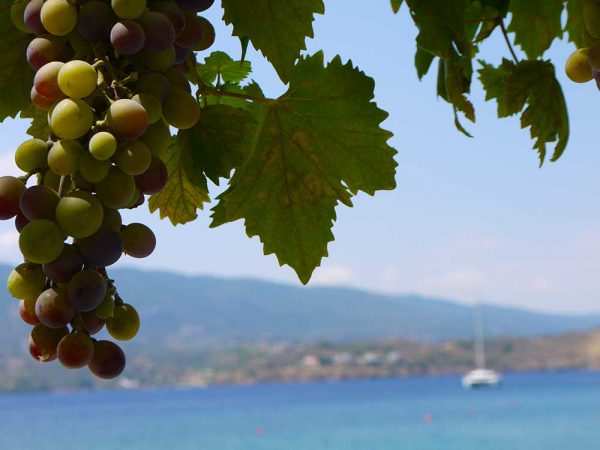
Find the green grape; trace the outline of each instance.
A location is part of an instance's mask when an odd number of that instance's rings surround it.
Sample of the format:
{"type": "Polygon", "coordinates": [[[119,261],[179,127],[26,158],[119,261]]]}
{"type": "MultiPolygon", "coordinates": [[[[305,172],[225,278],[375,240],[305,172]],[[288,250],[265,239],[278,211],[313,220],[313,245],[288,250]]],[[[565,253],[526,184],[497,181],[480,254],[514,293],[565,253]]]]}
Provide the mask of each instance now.
{"type": "Polygon", "coordinates": [[[568,77],[573,81],[579,83],[584,83],[593,79],[592,70],[588,61],[588,55],[589,49],[585,48],[583,49],[579,49],[572,53],[566,61],[565,70],[568,77]]]}
{"type": "Polygon", "coordinates": [[[31,331],[28,341],[30,353],[34,358],[40,362],[48,362],[56,359],[57,346],[62,338],[69,332],[67,327],[56,329],[49,328],[42,324],[37,324],[31,331]]]}
{"type": "Polygon", "coordinates": [[[150,166],[152,156],[150,151],[146,145],[140,141],[132,141],[120,145],[114,159],[117,166],[120,169],[125,173],[131,175],[139,175],[145,172],[150,166]]]}
{"type": "Polygon", "coordinates": [[[101,319],[106,320],[110,319],[114,315],[115,306],[114,301],[110,293],[111,292],[107,292],[102,302],[94,311],[96,316],[101,319]]]}
{"type": "Polygon", "coordinates": [[[50,112],[50,125],[53,132],[61,139],[76,139],[80,138],[89,132],[94,122],[94,113],[91,107],[84,101],[80,99],[63,99],[52,108],[50,112]]]}
{"type": "Polygon", "coordinates": [[[110,127],[117,135],[125,140],[133,140],[138,138],[145,133],[148,127],[148,114],[142,105],[130,99],[121,99],[116,101],[111,105],[107,114],[107,120],[110,127]]]}
{"type": "Polygon", "coordinates": [[[169,82],[172,90],[177,90],[186,92],[191,94],[191,88],[190,84],[185,77],[180,73],[175,70],[171,70],[167,72],[166,71],[165,76],[169,82]]]}
{"type": "Polygon", "coordinates": [[[36,325],[40,323],[35,312],[35,306],[37,298],[33,297],[34,298],[30,298],[23,300],[19,300],[19,313],[21,317],[24,322],[30,325],[36,325]]]}
{"type": "Polygon", "coordinates": [[[144,196],[141,192],[136,186],[135,192],[127,206],[125,208],[129,209],[133,209],[138,207],[142,205],[145,201],[145,197],[144,196]]]}
{"type": "Polygon", "coordinates": [[[600,39],[600,4],[598,4],[597,0],[583,0],[583,19],[585,27],[587,31],[592,37],[596,39],[600,39]]]}
{"type": "Polygon", "coordinates": [[[93,157],[89,152],[85,152],[80,160],[79,171],[81,177],[88,182],[94,184],[99,182],[107,176],[110,165],[110,161],[100,161],[93,157]]]}
{"type": "Polygon", "coordinates": [[[31,31],[25,23],[24,18],[24,14],[28,1],[24,0],[16,0],[12,5],[10,9],[10,14],[11,20],[15,27],[19,30],[25,33],[30,33],[31,31]]]}
{"type": "Polygon", "coordinates": [[[35,220],[26,225],[21,232],[19,239],[19,246],[22,253],[26,260],[38,264],[43,264],[48,263],[60,256],[64,246],[64,235],[55,222],[43,219],[44,220],[35,220]]]}
{"type": "Polygon", "coordinates": [[[85,148],[76,140],[60,140],[52,146],[48,154],[48,165],[53,172],[58,175],[65,176],[72,175],[79,169],[80,161],[85,152],[85,148]]]}
{"type": "Polygon", "coordinates": [[[31,139],[22,143],[17,149],[15,153],[15,162],[18,168],[24,172],[29,173],[43,169],[48,166],[47,160],[48,156],[48,147],[47,143],[39,139],[31,139]]]}
{"type": "Polygon", "coordinates": [[[22,299],[37,298],[45,286],[46,278],[44,273],[40,265],[29,263],[22,263],[14,269],[9,275],[7,285],[10,295],[18,299],[22,299]]]}
{"type": "Polygon", "coordinates": [[[91,95],[96,88],[98,76],[94,67],[85,61],[78,60],[74,60],[66,63],[60,70],[58,74],[58,83],[60,88],[64,94],[72,98],[82,99],[91,95]]]}
{"type": "Polygon", "coordinates": [[[74,191],[63,197],[58,204],[56,211],[56,220],[63,231],[69,235],[77,239],[82,239],[92,235],[100,228],[103,220],[103,209],[102,205],[98,199],[90,193],[86,191],[74,191]]]}
{"type": "Polygon", "coordinates": [[[120,305],[116,305],[112,317],[107,320],[106,325],[109,334],[115,339],[122,341],[127,341],[133,339],[138,333],[140,326],[140,318],[135,308],[128,304],[122,304],[120,305]]]}
{"type": "Polygon", "coordinates": [[[175,47],[171,45],[164,50],[156,52],[152,52],[145,50],[139,53],[139,59],[150,70],[158,72],[164,72],[170,69],[174,65],[175,59],[175,47]]]}
{"type": "Polygon", "coordinates": [[[102,302],[106,294],[107,290],[106,282],[103,276],[92,270],[86,269],[73,276],[68,285],[68,298],[71,305],[79,311],[86,312],[96,309],[102,302]]]}
{"type": "Polygon", "coordinates": [[[173,90],[167,99],[163,104],[163,114],[167,123],[172,126],[179,129],[188,129],[193,127],[198,122],[200,115],[200,106],[197,100],[192,95],[182,91],[173,90]]]}
{"type": "Polygon", "coordinates": [[[122,225],[122,219],[121,215],[117,209],[108,208],[104,207],[104,214],[103,221],[101,227],[103,229],[107,229],[115,231],[120,232],[122,225]]]}
{"type": "Polygon", "coordinates": [[[111,5],[113,10],[118,17],[122,19],[135,19],[139,17],[143,14],[146,9],[146,0],[111,0],[111,5]]]}
{"type": "Polygon", "coordinates": [[[166,99],[170,92],[171,87],[164,75],[154,72],[148,72],[140,75],[137,82],[136,89],[138,92],[151,94],[163,101],[166,99]]]}
{"type": "Polygon", "coordinates": [[[0,179],[0,220],[7,220],[16,216],[20,211],[19,201],[22,194],[25,190],[25,186],[23,182],[15,177],[7,176],[2,176],[0,179]]]}
{"type": "Polygon", "coordinates": [[[108,379],[112,379],[117,377],[124,371],[126,364],[126,358],[124,353],[120,347],[114,343],[106,340],[102,340],[94,342],[94,357],[88,366],[91,372],[99,378],[108,379]]]}
{"type": "Polygon", "coordinates": [[[92,361],[94,354],[94,344],[91,338],[84,332],[74,332],[63,337],[57,347],[57,355],[60,362],[66,369],[78,369],[86,366],[92,361]]]}
{"type": "Polygon", "coordinates": [[[41,293],[37,299],[35,307],[36,316],[42,324],[50,328],[58,329],[67,326],[73,319],[75,314],[75,310],[69,302],[65,291],[59,288],[50,288],[41,293]]]}
{"type": "Polygon", "coordinates": [[[159,157],[165,153],[171,144],[171,136],[169,127],[162,119],[156,123],[150,126],[144,135],[141,136],[139,140],[145,144],[150,150],[153,157],[159,157]]]}
{"type": "Polygon", "coordinates": [[[136,188],[133,176],[126,174],[116,167],[111,167],[107,176],[100,182],[96,186],[96,192],[98,197],[104,206],[108,208],[119,209],[127,206],[135,193],[136,188]]]}
{"type": "Polygon", "coordinates": [[[124,251],[127,255],[137,258],[144,258],[152,254],[156,246],[156,239],[154,234],[148,226],[138,223],[133,223],[126,226],[121,232],[121,237],[123,241],[124,251]]]}
{"type": "Polygon", "coordinates": [[[73,30],[77,22],[77,9],[67,0],[46,0],[41,10],[41,21],[45,29],[50,33],[57,36],[65,36],[73,30]]]}
{"type": "Polygon", "coordinates": [[[88,148],[92,156],[96,159],[102,161],[109,160],[113,156],[117,149],[117,143],[116,139],[112,134],[108,132],[103,131],[95,134],[90,139],[88,148]]]}
{"type": "Polygon", "coordinates": [[[156,97],[151,94],[143,93],[139,94],[136,94],[132,99],[144,107],[147,112],[148,116],[148,123],[153,124],[159,121],[162,117],[162,104],[160,100],[156,97]]]}

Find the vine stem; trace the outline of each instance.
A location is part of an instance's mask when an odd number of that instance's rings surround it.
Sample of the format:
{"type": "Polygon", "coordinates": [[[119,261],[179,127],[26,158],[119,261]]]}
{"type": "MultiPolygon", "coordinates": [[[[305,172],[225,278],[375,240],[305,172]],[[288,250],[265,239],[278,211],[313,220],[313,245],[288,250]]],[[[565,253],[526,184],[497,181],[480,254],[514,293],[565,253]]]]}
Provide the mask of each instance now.
{"type": "Polygon", "coordinates": [[[500,19],[500,27],[506,43],[513,58],[515,62],[515,63],[519,64],[519,60],[510,41],[504,22],[503,18],[501,21],[500,19]]]}
{"type": "Polygon", "coordinates": [[[61,176],[58,189],[58,193],[59,197],[63,198],[65,184],[66,178],[66,176],[61,176]]]}

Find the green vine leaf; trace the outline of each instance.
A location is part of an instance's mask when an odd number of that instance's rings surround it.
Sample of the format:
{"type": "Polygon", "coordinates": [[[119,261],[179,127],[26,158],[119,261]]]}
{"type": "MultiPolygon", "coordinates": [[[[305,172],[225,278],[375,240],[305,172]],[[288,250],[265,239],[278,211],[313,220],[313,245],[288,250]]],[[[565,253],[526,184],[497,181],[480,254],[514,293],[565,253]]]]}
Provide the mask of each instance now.
{"type": "Polygon", "coordinates": [[[567,20],[565,30],[568,35],[569,41],[573,42],[578,48],[584,47],[582,36],[584,24],[583,19],[583,4],[581,0],[567,0],[567,20]]]}
{"type": "Polygon", "coordinates": [[[387,144],[392,134],[379,126],[388,116],[373,103],[374,81],[349,63],[343,64],[339,56],[324,68],[323,53],[300,60],[292,75],[288,92],[277,100],[264,105],[260,121],[255,131],[246,164],[236,170],[229,187],[219,198],[219,202],[214,210],[212,227],[243,218],[248,236],[259,236],[264,245],[265,254],[275,253],[281,265],[288,264],[295,270],[303,283],[308,283],[312,273],[327,253],[327,244],[334,239],[331,229],[336,216],[335,207],[340,202],[351,207],[351,197],[360,191],[373,195],[376,191],[393,189],[395,185],[395,150],[387,144]]]}
{"type": "Polygon", "coordinates": [[[534,61],[522,61],[517,64],[505,59],[499,67],[494,67],[483,62],[479,72],[481,81],[487,93],[486,100],[496,99],[498,106],[498,116],[502,118],[521,113],[521,128],[529,128],[532,139],[535,139],[534,149],[538,151],[541,165],[545,160],[547,152],[547,144],[556,142],[551,161],[557,161],[565,150],[569,136],[569,124],[567,108],[562,89],[555,75],[554,67],[551,62],[538,60],[534,61]]]}
{"type": "Polygon", "coordinates": [[[199,76],[205,83],[212,84],[219,79],[221,83],[239,83],[245,80],[251,72],[251,65],[249,61],[234,61],[230,56],[223,52],[217,51],[208,56],[203,63],[197,65],[196,69],[199,76]]]}
{"type": "Polygon", "coordinates": [[[31,36],[20,31],[15,28],[10,18],[10,8],[11,2],[5,0],[0,2],[0,118],[0,122],[9,117],[14,117],[31,103],[30,94],[34,73],[26,60],[26,50],[31,36]]]}
{"type": "Polygon", "coordinates": [[[394,13],[398,13],[403,2],[403,0],[391,0],[391,6],[394,13]]]}
{"type": "Polygon", "coordinates": [[[36,107],[31,103],[27,108],[21,111],[20,118],[25,119],[31,119],[31,124],[26,133],[35,138],[46,141],[52,133],[48,121],[48,113],[36,107]]]}
{"type": "Polygon", "coordinates": [[[212,181],[219,186],[219,178],[230,178],[232,170],[242,165],[246,159],[246,153],[255,130],[256,125],[250,113],[242,109],[224,105],[215,105],[204,108],[199,122],[190,130],[190,149],[196,170],[203,173],[212,181]]]}
{"type": "Polygon", "coordinates": [[[165,154],[162,158],[168,168],[168,180],[166,185],[160,193],[151,196],[149,200],[149,208],[152,213],[159,210],[161,219],[168,218],[173,225],[184,224],[197,219],[197,209],[203,209],[204,203],[210,202],[206,178],[195,170],[185,170],[194,167],[191,152],[191,131],[180,131],[165,154]]]}
{"type": "Polygon", "coordinates": [[[305,41],[307,37],[313,37],[313,31],[312,24],[315,14],[322,14],[326,11],[322,0],[287,0],[283,6],[280,0],[223,0],[222,5],[224,9],[223,20],[228,24],[233,25],[233,33],[240,38],[248,37],[256,49],[261,51],[264,55],[273,65],[281,79],[286,83],[290,80],[294,65],[300,56],[301,51],[306,49],[305,41]]]}
{"type": "Polygon", "coordinates": [[[556,38],[561,38],[563,31],[561,21],[561,17],[563,9],[563,0],[510,0],[510,10],[512,16],[508,31],[515,33],[515,43],[520,46],[529,59],[535,59],[542,56],[556,38]]]}

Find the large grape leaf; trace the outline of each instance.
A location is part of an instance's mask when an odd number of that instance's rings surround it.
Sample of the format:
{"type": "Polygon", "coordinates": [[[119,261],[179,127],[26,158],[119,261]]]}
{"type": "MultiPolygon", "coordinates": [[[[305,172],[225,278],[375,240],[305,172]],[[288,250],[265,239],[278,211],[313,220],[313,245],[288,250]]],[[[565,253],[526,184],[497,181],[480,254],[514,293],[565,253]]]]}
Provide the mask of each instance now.
{"type": "Polygon", "coordinates": [[[582,37],[583,27],[583,4],[581,0],[567,0],[567,21],[565,27],[565,29],[568,34],[569,41],[573,42],[579,49],[584,46],[582,37]]]}
{"type": "Polygon", "coordinates": [[[391,0],[391,3],[392,9],[394,13],[398,13],[402,4],[402,0],[391,0]]]}
{"type": "Polygon", "coordinates": [[[260,50],[273,65],[282,80],[287,83],[290,78],[295,63],[300,56],[300,52],[306,48],[305,42],[307,37],[313,37],[313,29],[312,24],[315,14],[323,14],[325,10],[323,0],[287,0],[283,2],[279,0],[222,0],[224,14],[223,18],[226,23],[233,25],[233,33],[239,37],[248,37],[256,49],[260,50]]]}
{"type": "Polygon", "coordinates": [[[551,161],[557,161],[563,153],[569,139],[569,124],[567,108],[562,89],[555,75],[554,67],[551,62],[542,60],[514,62],[504,59],[501,65],[496,67],[483,63],[479,72],[481,81],[487,93],[486,100],[496,99],[498,106],[498,117],[506,117],[521,113],[521,128],[530,128],[531,137],[535,140],[534,148],[538,151],[541,165],[545,161],[547,150],[547,144],[556,142],[551,161]]]}
{"type": "Polygon", "coordinates": [[[203,173],[218,186],[220,178],[229,178],[233,169],[242,165],[246,159],[246,152],[249,146],[249,140],[253,134],[256,125],[250,113],[245,110],[225,105],[214,105],[204,108],[199,122],[190,131],[190,148],[196,171],[203,173]]]}
{"type": "Polygon", "coordinates": [[[168,180],[166,185],[160,193],[151,196],[149,200],[149,208],[152,213],[159,209],[161,219],[169,218],[173,225],[184,224],[197,219],[197,209],[203,209],[203,205],[209,201],[207,181],[203,174],[193,170],[185,170],[194,167],[190,147],[191,134],[190,130],[180,131],[165,154],[162,158],[167,166],[168,172],[168,180]]]}
{"type": "Polygon", "coordinates": [[[275,253],[281,265],[287,264],[294,268],[302,282],[307,283],[313,271],[327,253],[327,244],[334,239],[331,229],[336,216],[335,207],[340,202],[351,207],[351,197],[359,191],[373,195],[376,191],[395,188],[395,150],[386,143],[392,134],[379,126],[388,115],[373,102],[374,81],[348,63],[344,65],[338,56],[324,68],[322,52],[313,56],[300,60],[292,75],[288,92],[275,101],[265,104],[260,121],[254,134],[246,164],[236,170],[229,187],[219,198],[219,202],[214,210],[212,227],[243,218],[248,236],[259,236],[264,245],[265,254],[275,253]]]}
{"type": "Polygon", "coordinates": [[[27,108],[23,109],[20,114],[20,118],[31,120],[31,124],[26,133],[37,139],[48,140],[51,134],[51,130],[48,121],[48,113],[36,107],[31,103],[27,108]]]}
{"type": "Polygon", "coordinates": [[[0,0],[0,122],[9,117],[14,117],[31,103],[30,94],[33,78],[33,71],[26,61],[26,48],[32,36],[19,31],[13,24],[10,18],[10,7],[12,2],[8,0],[0,0]]]}
{"type": "Polygon", "coordinates": [[[208,56],[203,63],[197,64],[196,71],[199,77],[206,83],[213,84],[218,77],[220,83],[226,82],[239,83],[246,79],[251,72],[251,65],[249,61],[234,61],[230,56],[223,52],[217,51],[208,56]]]}
{"type": "Polygon", "coordinates": [[[515,43],[519,45],[529,59],[535,59],[543,55],[555,39],[562,37],[562,31],[561,16],[563,9],[563,0],[511,0],[509,8],[512,16],[508,31],[515,33],[515,43]]]}

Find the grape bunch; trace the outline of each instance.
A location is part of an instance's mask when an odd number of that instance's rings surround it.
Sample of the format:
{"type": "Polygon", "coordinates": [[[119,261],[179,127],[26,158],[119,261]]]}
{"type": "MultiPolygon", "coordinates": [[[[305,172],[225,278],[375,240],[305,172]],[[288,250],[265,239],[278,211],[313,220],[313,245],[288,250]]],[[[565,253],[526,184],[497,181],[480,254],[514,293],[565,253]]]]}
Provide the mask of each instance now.
{"type": "Polygon", "coordinates": [[[600,0],[584,0],[582,4],[583,8],[582,39],[583,47],[578,49],[570,55],[566,62],[565,69],[567,75],[573,82],[580,83],[586,83],[594,79],[600,90],[600,0]]]}
{"type": "Polygon", "coordinates": [[[47,141],[32,138],[21,144],[15,152],[15,164],[25,173],[22,177],[0,176],[0,220],[14,219],[24,260],[8,277],[8,290],[12,296],[20,300],[19,311],[23,321],[33,326],[28,341],[30,354],[38,361],[47,362],[58,359],[65,368],[88,367],[97,377],[111,379],[121,374],[126,364],[125,354],[116,343],[92,338],[105,327],[112,338],[125,342],[136,336],[140,326],[140,319],[134,307],[124,302],[106,270],[125,254],[135,258],[145,258],[154,251],[157,239],[149,227],[139,223],[123,224],[119,210],[136,208],[144,203],[146,195],[158,193],[167,183],[167,169],[161,157],[171,143],[170,127],[185,129],[193,127],[199,119],[200,106],[185,75],[195,66],[195,52],[209,49],[216,36],[210,22],[197,14],[211,7],[214,0],[16,0],[11,8],[11,20],[20,31],[33,35],[25,55],[35,74],[30,100],[36,107],[47,112],[49,135],[47,141]]]}

